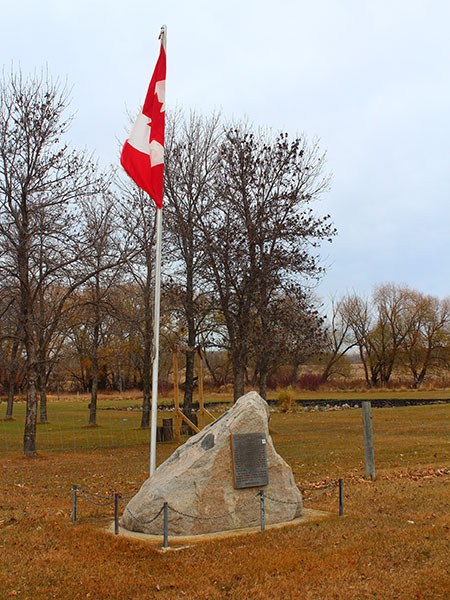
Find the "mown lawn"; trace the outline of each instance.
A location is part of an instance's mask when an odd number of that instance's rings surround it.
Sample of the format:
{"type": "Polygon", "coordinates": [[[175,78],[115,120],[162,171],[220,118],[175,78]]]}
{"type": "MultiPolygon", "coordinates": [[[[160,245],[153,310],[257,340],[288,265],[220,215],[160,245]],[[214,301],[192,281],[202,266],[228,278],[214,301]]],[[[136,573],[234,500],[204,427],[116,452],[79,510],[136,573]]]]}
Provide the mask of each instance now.
{"type": "MultiPolygon", "coordinates": [[[[38,441],[42,448],[37,459],[24,459],[20,454],[23,422],[19,409],[16,413],[17,421],[0,423],[1,476],[0,485],[0,598],[45,599],[81,599],[144,600],[152,598],[315,599],[450,599],[450,405],[372,409],[377,480],[371,483],[364,480],[361,409],[321,412],[272,413],[270,425],[275,446],[292,467],[296,480],[302,485],[344,478],[344,517],[339,519],[336,489],[304,505],[334,512],[330,519],[293,528],[199,544],[183,550],[161,554],[146,543],[105,534],[102,528],[112,518],[112,507],[97,507],[80,499],[77,524],[71,524],[71,485],[77,484],[93,492],[106,495],[116,491],[129,495],[137,490],[148,474],[148,432],[139,431],[140,414],[129,411],[99,411],[100,428],[86,428],[87,409],[73,401],[50,405],[50,425],[39,426],[38,441]]],[[[164,460],[175,449],[176,443],[158,444],[158,461],[164,460]]]]}

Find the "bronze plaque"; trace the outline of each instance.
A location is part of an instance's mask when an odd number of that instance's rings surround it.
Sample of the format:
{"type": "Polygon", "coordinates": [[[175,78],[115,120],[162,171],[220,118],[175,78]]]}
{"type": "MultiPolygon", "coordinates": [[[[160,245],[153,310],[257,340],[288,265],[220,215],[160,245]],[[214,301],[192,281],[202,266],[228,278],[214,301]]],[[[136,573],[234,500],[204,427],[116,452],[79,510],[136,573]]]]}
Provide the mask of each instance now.
{"type": "Polygon", "coordinates": [[[235,489],[264,486],[268,484],[268,467],[267,462],[266,439],[264,434],[260,433],[251,433],[249,434],[239,434],[231,435],[231,443],[234,481],[234,485],[235,489]]]}

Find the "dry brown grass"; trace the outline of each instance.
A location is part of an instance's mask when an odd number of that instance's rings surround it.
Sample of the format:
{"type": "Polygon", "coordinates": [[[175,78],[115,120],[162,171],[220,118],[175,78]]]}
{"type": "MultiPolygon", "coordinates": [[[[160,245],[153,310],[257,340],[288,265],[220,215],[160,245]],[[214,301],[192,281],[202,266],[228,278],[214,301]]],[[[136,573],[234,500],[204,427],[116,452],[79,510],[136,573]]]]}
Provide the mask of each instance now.
{"type": "MultiPolygon", "coordinates": [[[[71,487],[75,483],[100,494],[119,491],[125,494],[135,492],[147,475],[148,453],[142,446],[43,456],[34,460],[11,456],[1,461],[0,566],[0,598],[77,600],[82,599],[140,600],[185,598],[194,599],[266,599],[291,598],[359,600],[410,599],[448,600],[450,596],[450,474],[450,406],[439,406],[373,410],[378,481],[366,482],[363,477],[360,411],[353,410],[331,413],[274,414],[271,423],[275,445],[292,465],[296,479],[302,483],[344,477],[345,515],[294,528],[205,543],[174,553],[160,554],[145,543],[105,534],[100,527],[111,519],[111,508],[100,508],[79,500],[79,523],[71,524],[71,487]]],[[[337,512],[337,498],[335,489],[310,506],[337,512]]],[[[158,460],[162,460],[174,450],[173,443],[158,446],[158,460]]]]}

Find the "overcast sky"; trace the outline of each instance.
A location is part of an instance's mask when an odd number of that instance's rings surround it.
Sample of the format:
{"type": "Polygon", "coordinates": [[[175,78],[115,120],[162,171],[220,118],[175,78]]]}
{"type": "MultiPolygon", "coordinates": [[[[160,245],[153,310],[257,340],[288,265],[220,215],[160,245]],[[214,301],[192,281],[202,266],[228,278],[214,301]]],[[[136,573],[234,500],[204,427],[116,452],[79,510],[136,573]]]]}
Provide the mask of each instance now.
{"type": "Polygon", "coordinates": [[[134,114],[143,101],[159,50],[158,34],[162,23],[168,26],[167,107],[195,108],[206,114],[220,108],[225,118],[246,118],[255,124],[319,139],[333,177],[331,190],[316,207],[317,214],[331,213],[339,233],[333,244],[322,247],[322,257],[329,270],[316,291],[324,298],[354,290],[369,294],[373,286],[390,280],[440,297],[450,295],[449,260],[450,130],[450,2],[446,0],[290,0],[230,0],[226,2],[167,0],[163,1],[123,0],[18,0],[2,4],[0,16],[0,57],[5,69],[20,66],[25,74],[46,65],[52,76],[66,79],[72,87],[72,108],[77,114],[69,137],[75,145],[95,152],[101,164],[118,164],[118,141],[127,138],[127,110],[134,114]]]}

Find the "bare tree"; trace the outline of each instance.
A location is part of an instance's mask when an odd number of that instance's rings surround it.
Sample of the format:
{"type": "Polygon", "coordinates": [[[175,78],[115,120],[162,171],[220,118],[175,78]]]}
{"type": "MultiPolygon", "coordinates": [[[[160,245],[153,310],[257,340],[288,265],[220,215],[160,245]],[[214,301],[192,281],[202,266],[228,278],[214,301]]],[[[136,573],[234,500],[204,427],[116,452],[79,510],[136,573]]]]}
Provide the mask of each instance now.
{"type": "MultiPolygon", "coordinates": [[[[255,132],[248,126],[240,124],[228,130],[219,149],[220,161],[214,185],[210,192],[212,199],[206,214],[199,217],[203,243],[208,255],[208,269],[212,288],[216,292],[227,329],[233,368],[235,401],[244,391],[245,374],[250,354],[252,312],[258,315],[262,337],[270,334],[268,312],[271,298],[282,290],[319,277],[323,271],[316,250],[322,240],[330,240],[335,233],[329,216],[316,217],[310,204],[328,188],[329,178],[323,174],[324,157],[319,154],[318,143],[308,145],[305,139],[289,140],[287,134],[281,134],[274,138],[267,133],[255,132]]],[[[265,364],[260,360],[262,382],[267,374],[265,364]]]]}
{"type": "Polygon", "coordinates": [[[376,287],[373,296],[373,303],[376,316],[375,326],[371,332],[369,342],[377,367],[380,382],[383,386],[388,383],[391,377],[394,367],[399,361],[405,341],[416,319],[418,307],[409,288],[389,283],[376,287]]]}
{"type": "Polygon", "coordinates": [[[413,387],[417,388],[421,386],[430,368],[444,364],[450,340],[450,299],[446,298],[441,301],[437,298],[432,296],[426,296],[418,292],[412,292],[411,315],[411,324],[404,341],[404,349],[408,366],[413,376],[413,387]]]}
{"type": "Polygon", "coordinates": [[[84,153],[72,151],[61,141],[70,126],[70,118],[64,117],[68,104],[68,90],[44,75],[24,79],[21,74],[12,74],[1,81],[0,100],[0,269],[4,274],[17,280],[20,293],[20,306],[19,311],[25,355],[27,402],[24,436],[24,453],[30,457],[36,454],[37,387],[39,358],[34,337],[37,300],[44,280],[53,277],[58,269],[65,269],[80,257],[80,251],[75,259],[71,251],[81,244],[76,239],[75,201],[93,192],[94,167],[84,153]],[[40,243],[58,246],[59,261],[47,265],[40,271],[37,247],[40,243]],[[49,216],[45,220],[45,238],[43,238],[42,214],[49,216]],[[73,225],[72,230],[62,227],[62,222],[68,224],[71,220],[73,225]]]}
{"type": "Polygon", "coordinates": [[[413,374],[415,388],[422,383],[429,367],[438,360],[446,343],[447,329],[450,317],[448,301],[443,301],[441,305],[436,298],[427,297],[402,285],[388,283],[375,288],[370,302],[355,295],[345,298],[342,302],[342,313],[349,324],[354,337],[354,341],[358,346],[368,387],[386,385],[390,380],[394,369],[407,365],[413,374]]]}
{"type": "Polygon", "coordinates": [[[362,298],[356,294],[343,298],[341,309],[344,320],[348,323],[353,335],[354,340],[358,348],[361,362],[363,366],[366,384],[368,388],[377,384],[378,378],[378,368],[377,363],[372,352],[372,347],[370,341],[370,334],[373,323],[373,317],[370,305],[368,300],[362,298]]]}
{"type": "Polygon", "coordinates": [[[4,280],[1,290],[0,307],[0,312],[1,332],[0,336],[1,350],[1,358],[2,367],[8,375],[7,388],[7,402],[5,419],[10,421],[13,417],[14,398],[17,390],[17,384],[23,369],[21,369],[22,339],[22,329],[18,314],[18,290],[14,283],[4,280]]]}
{"type": "Polygon", "coordinates": [[[179,308],[180,324],[184,325],[179,331],[185,330],[186,334],[180,340],[186,359],[183,409],[186,415],[191,419],[194,376],[195,350],[204,334],[205,321],[211,311],[211,296],[204,284],[205,250],[197,230],[198,219],[208,210],[208,191],[211,186],[216,172],[218,161],[217,148],[221,134],[219,115],[214,115],[207,119],[192,112],[188,119],[178,112],[169,117],[166,135],[165,190],[167,201],[165,210],[166,236],[168,255],[171,262],[169,277],[166,282],[166,287],[174,302],[179,308]]]}
{"type": "Polygon", "coordinates": [[[272,294],[262,316],[256,311],[252,319],[251,338],[251,352],[255,362],[255,368],[258,378],[260,395],[266,399],[267,395],[267,377],[270,372],[275,372],[282,365],[290,364],[296,368],[309,358],[322,350],[325,339],[323,327],[323,320],[315,306],[315,300],[298,287],[272,294]]]}
{"type": "MultiPolygon", "coordinates": [[[[123,233],[129,240],[135,251],[132,258],[127,263],[126,267],[134,286],[136,286],[140,297],[136,304],[140,309],[140,313],[133,315],[138,318],[134,322],[135,328],[139,331],[142,341],[142,373],[143,399],[141,423],[141,428],[148,428],[150,421],[151,378],[153,335],[153,278],[155,231],[155,210],[154,201],[144,192],[130,181],[126,180],[118,182],[120,193],[117,204],[120,214],[120,226],[123,233]]],[[[132,318],[129,313],[128,318],[132,318]]]]}
{"type": "Polygon", "coordinates": [[[345,300],[333,298],[331,302],[331,314],[328,320],[326,331],[326,338],[324,351],[321,357],[321,363],[323,364],[322,381],[326,382],[330,376],[338,370],[344,356],[353,348],[358,344],[352,334],[349,311],[345,311],[345,300]]]}
{"type": "Polygon", "coordinates": [[[86,229],[86,238],[91,252],[86,256],[85,267],[88,273],[92,274],[85,285],[85,302],[84,306],[86,317],[85,330],[88,330],[90,339],[89,348],[92,372],[91,385],[91,399],[89,407],[89,425],[96,425],[97,411],[97,400],[99,380],[99,349],[104,338],[114,310],[114,302],[112,296],[119,283],[124,264],[130,259],[134,251],[127,238],[118,235],[118,226],[115,208],[117,200],[112,194],[105,194],[99,198],[86,198],[82,203],[83,223],[86,229]]]}

